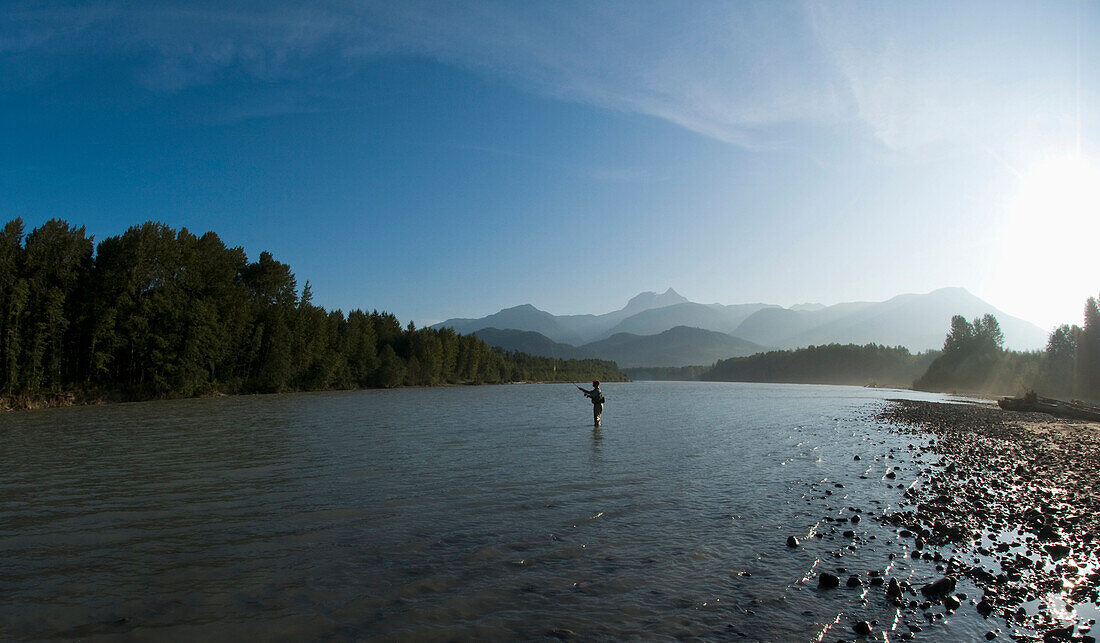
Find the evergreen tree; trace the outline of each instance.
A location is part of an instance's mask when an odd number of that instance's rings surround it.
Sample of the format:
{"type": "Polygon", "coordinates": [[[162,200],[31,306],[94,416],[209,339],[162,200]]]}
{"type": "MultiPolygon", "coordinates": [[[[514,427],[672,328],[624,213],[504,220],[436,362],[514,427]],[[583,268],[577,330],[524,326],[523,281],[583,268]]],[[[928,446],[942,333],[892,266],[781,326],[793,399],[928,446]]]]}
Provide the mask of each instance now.
{"type": "Polygon", "coordinates": [[[1002,350],[1004,339],[1003,333],[996,318],[991,314],[986,314],[980,319],[975,319],[973,325],[973,340],[976,344],[973,348],[974,352],[981,354],[993,352],[1002,350]]]}
{"type": "Polygon", "coordinates": [[[381,350],[379,357],[379,367],[374,385],[387,388],[399,386],[403,384],[405,380],[405,366],[401,359],[399,358],[391,345],[385,344],[381,350]]]}
{"type": "Polygon", "coordinates": [[[248,265],[242,273],[242,279],[250,294],[253,307],[256,331],[254,336],[251,388],[261,392],[278,392],[287,390],[295,375],[293,367],[291,317],[297,304],[296,281],[288,266],[274,260],[270,253],[262,252],[258,261],[248,265]]]}
{"type": "Polygon", "coordinates": [[[969,323],[961,314],[953,316],[950,329],[944,343],[943,354],[932,362],[925,373],[914,382],[914,388],[925,390],[944,390],[948,391],[965,390],[974,391],[987,390],[1004,366],[1003,345],[1004,338],[998,322],[993,315],[987,314],[969,323]]]}
{"type": "Polygon", "coordinates": [[[352,382],[357,386],[363,387],[372,385],[378,366],[378,341],[374,326],[371,322],[370,317],[358,309],[349,313],[345,327],[346,341],[347,368],[352,382]]]}
{"type": "Polygon", "coordinates": [[[23,221],[18,218],[7,223],[0,234],[0,387],[10,395],[18,386],[22,353],[22,342],[21,323],[29,294],[27,281],[23,276],[24,251],[23,246],[23,221]]]}
{"type": "Polygon", "coordinates": [[[26,236],[23,269],[27,282],[27,301],[20,324],[24,343],[24,383],[29,390],[60,389],[62,383],[73,380],[79,347],[75,344],[80,335],[78,326],[84,319],[79,289],[92,265],[92,241],[85,234],[85,228],[72,228],[64,221],[52,219],[26,236]]]}
{"type": "Polygon", "coordinates": [[[943,351],[944,355],[951,355],[964,353],[968,350],[972,343],[974,335],[974,327],[961,315],[956,315],[952,317],[949,332],[944,342],[943,351]]]}
{"type": "Polygon", "coordinates": [[[1084,311],[1084,323],[1076,341],[1077,353],[1076,377],[1079,394],[1091,400],[1100,400],[1100,307],[1095,297],[1089,297],[1086,303],[1084,311]]]}
{"type": "Polygon", "coordinates": [[[1050,335],[1044,353],[1041,384],[1044,391],[1049,391],[1054,394],[1075,394],[1075,379],[1076,341],[1081,328],[1064,324],[1055,329],[1050,335]]]}

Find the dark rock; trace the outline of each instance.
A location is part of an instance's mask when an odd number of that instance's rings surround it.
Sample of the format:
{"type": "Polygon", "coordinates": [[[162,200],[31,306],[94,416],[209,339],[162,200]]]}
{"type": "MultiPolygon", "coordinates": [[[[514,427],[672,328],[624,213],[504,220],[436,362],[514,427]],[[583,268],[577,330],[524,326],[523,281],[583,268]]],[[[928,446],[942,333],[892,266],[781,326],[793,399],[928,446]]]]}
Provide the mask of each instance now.
{"type": "Polygon", "coordinates": [[[1046,545],[1044,548],[1053,560],[1060,560],[1068,556],[1071,551],[1070,547],[1060,544],[1053,544],[1051,545],[1046,545]]]}
{"type": "Polygon", "coordinates": [[[936,598],[944,596],[953,592],[956,585],[956,580],[950,576],[946,576],[934,582],[921,587],[921,593],[928,598],[936,598]]]}
{"type": "Polygon", "coordinates": [[[864,636],[870,635],[872,631],[872,627],[870,623],[866,621],[861,621],[853,624],[853,630],[857,635],[864,636]]]}
{"type": "Polygon", "coordinates": [[[976,606],[977,611],[982,615],[988,617],[993,611],[993,605],[984,597],[976,606]]]}
{"type": "Polygon", "coordinates": [[[1073,632],[1074,628],[1073,625],[1049,630],[1043,634],[1043,639],[1044,643],[1055,643],[1061,641],[1069,641],[1073,640],[1073,632]]]}
{"type": "Polygon", "coordinates": [[[793,536],[789,536],[786,542],[787,546],[792,548],[797,547],[801,544],[796,537],[792,535],[793,536]]]}
{"type": "Polygon", "coordinates": [[[992,640],[998,637],[996,633],[992,631],[988,631],[985,635],[986,640],[992,640]]]}
{"type": "Polygon", "coordinates": [[[839,576],[824,572],[819,575],[819,579],[818,588],[835,588],[839,586],[839,576]]]}
{"type": "Polygon", "coordinates": [[[951,610],[956,610],[961,606],[961,602],[954,596],[949,595],[944,598],[943,603],[946,609],[951,610]]]}
{"type": "Polygon", "coordinates": [[[862,586],[862,581],[858,575],[851,575],[847,581],[846,585],[851,588],[852,587],[857,587],[862,586]]]}
{"type": "Polygon", "coordinates": [[[896,600],[900,599],[902,595],[902,590],[900,584],[896,578],[891,578],[887,588],[886,594],[888,598],[896,600]]]}

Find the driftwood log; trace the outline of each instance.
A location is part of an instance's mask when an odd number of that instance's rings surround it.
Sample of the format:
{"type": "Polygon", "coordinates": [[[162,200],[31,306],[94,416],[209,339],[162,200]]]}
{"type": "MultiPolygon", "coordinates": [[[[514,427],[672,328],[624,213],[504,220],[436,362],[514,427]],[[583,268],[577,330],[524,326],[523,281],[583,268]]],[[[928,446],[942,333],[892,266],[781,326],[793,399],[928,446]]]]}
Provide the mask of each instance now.
{"type": "Polygon", "coordinates": [[[1100,407],[1089,405],[1079,401],[1072,401],[1068,402],[1039,396],[1033,392],[1029,392],[1021,397],[1007,397],[999,400],[998,405],[1003,409],[1016,411],[1041,412],[1057,416],[1085,420],[1100,421],[1100,407]]]}

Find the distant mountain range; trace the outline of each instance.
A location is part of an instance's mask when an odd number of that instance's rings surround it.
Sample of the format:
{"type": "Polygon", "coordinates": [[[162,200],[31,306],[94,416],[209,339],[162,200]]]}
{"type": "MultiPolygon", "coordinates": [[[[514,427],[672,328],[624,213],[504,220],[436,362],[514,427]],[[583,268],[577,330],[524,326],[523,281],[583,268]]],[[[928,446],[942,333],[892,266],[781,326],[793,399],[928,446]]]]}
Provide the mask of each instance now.
{"type": "Polygon", "coordinates": [[[684,326],[679,326],[656,334],[642,336],[630,333],[617,333],[605,339],[578,346],[555,342],[538,332],[489,328],[474,333],[489,345],[536,355],[566,359],[596,358],[615,361],[620,367],[709,365],[719,360],[750,355],[766,349],[762,346],[724,333],[684,326]]]}
{"type": "Polygon", "coordinates": [[[785,349],[832,343],[878,344],[907,347],[914,352],[941,348],[953,315],[960,314],[970,319],[989,313],[996,316],[1004,333],[1006,347],[1021,350],[1041,349],[1046,343],[1048,333],[1030,322],[1008,315],[961,288],[944,288],[925,294],[904,294],[883,302],[855,302],[832,305],[802,304],[789,308],[761,303],[730,305],[693,303],[670,289],[661,294],[646,291],[631,299],[623,309],[601,315],[553,315],[528,304],[509,308],[479,319],[450,319],[432,327],[452,327],[462,334],[476,334],[491,345],[543,356],[610,359],[622,366],[677,366],[704,364],[774,348],[785,349]]]}

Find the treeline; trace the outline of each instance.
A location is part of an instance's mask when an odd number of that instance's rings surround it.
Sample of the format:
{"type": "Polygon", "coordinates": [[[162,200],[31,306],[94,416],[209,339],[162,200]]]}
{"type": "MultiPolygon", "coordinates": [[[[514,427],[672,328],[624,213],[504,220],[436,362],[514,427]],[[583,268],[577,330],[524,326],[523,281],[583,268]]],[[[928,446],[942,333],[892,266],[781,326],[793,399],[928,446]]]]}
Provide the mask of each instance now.
{"type": "Polygon", "coordinates": [[[496,350],[475,337],[458,335],[451,329],[416,329],[411,322],[404,328],[393,314],[375,311],[329,311],[314,305],[308,281],[300,292],[290,267],[263,251],[256,262],[249,262],[242,248],[227,248],[213,231],[200,236],[151,221],[95,245],[84,229],[54,218],[25,236],[21,218],[6,223],[0,236],[0,390],[8,397],[70,391],[121,391],[133,398],[200,395],[206,393],[268,392],[518,381],[624,380],[614,363],[596,360],[558,360],[496,350]]]}
{"type": "Polygon", "coordinates": [[[702,379],[713,366],[691,365],[679,367],[629,367],[621,369],[631,380],[679,381],[697,381],[702,379]]]}
{"type": "Polygon", "coordinates": [[[1033,390],[1047,396],[1100,400],[1100,308],[1096,298],[1091,297],[1086,301],[1083,326],[1063,324],[1052,331],[1045,350],[1028,352],[1008,351],[1003,348],[1003,334],[995,317],[989,314],[969,322],[961,315],[954,316],[941,355],[929,366],[928,371],[914,382],[914,388],[933,391],[1018,392],[1033,390]]]}
{"type": "Polygon", "coordinates": [[[913,354],[903,347],[889,347],[876,344],[858,345],[829,344],[790,350],[773,351],[719,361],[698,379],[709,381],[763,382],[895,386],[907,386],[926,369],[936,356],[934,352],[913,354]]]}

